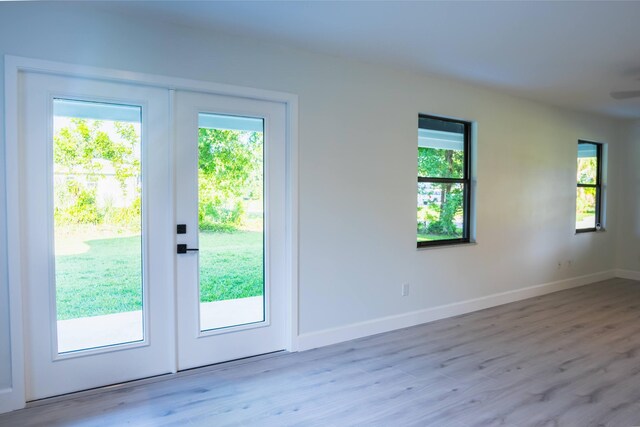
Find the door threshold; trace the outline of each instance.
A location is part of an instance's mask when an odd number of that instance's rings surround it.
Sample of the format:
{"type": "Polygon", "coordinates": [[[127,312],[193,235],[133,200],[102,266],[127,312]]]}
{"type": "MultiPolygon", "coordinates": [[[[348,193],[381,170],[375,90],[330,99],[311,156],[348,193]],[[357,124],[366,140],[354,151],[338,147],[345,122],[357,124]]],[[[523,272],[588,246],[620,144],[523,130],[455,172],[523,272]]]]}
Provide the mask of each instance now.
{"type": "Polygon", "coordinates": [[[184,370],[173,373],[168,373],[124,382],[80,391],[39,399],[26,402],[26,408],[30,408],[42,406],[68,400],[87,397],[108,392],[136,387],[175,379],[184,377],[212,372],[222,368],[226,368],[285,355],[291,353],[284,350],[277,351],[213,364],[184,370]]]}

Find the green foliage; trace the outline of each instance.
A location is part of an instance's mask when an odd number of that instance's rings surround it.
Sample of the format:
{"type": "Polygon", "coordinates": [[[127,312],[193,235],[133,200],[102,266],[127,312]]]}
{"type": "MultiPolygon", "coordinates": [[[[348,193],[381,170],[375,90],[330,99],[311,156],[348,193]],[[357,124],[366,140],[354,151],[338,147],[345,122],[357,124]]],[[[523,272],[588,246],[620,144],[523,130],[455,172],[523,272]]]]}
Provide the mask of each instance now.
{"type": "Polygon", "coordinates": [[[595,214],[596,202],[596,192],[595,188],[589,188],[581,187],[583,188],[578,188],[577,192],[576,209],[577,215],[582,217],[595,214]]]}
{"type": "MultiPolygon", "coordinates": [[[[459,237],[461,230],[455,225],[454,221],[455,217],[462,214],[463,204],[463,195],[462,190],[458,188],[456,189],[445,188],[442,193],[446,198],[441,205],[440,214],[438,219],[429,223],[427,227],[427,232],[433,234],[442,234],[452,236],[459,237]]],[[[451,187],[450,185],[446,185],[443,187],[451,187]]]]}
{"type": "Polygon", "coordinates": [[[201,230],[222,231],[231,231],[239,228],[244,220],[245,212],[245,200],[253,198],[261,199],[262,195],[262,133],[200,128],[198,144],[199,158],[199,226],[201,230]]]}
{"type": "MultiPolygon", "coordinates": [[[[418,207],[418,234],[423,236],[423,240],[438,240],[444,238],[454,238],[461,237],[462,231],[456,224],[456,218],[460,218],[463,213],[463,190],[461,186],[450,184],[432,184],[422,187],[419,194],[424,197],[425,205],[418,207]]],[[[463,151],[418,147],[418,176],[445,178],[464,178],[464,156],[463,151]]]]}
{"type": "Polygon", "coordinates": [[[84,186],[73,179],[68,179],[63,186],[57,186],[56,191],[56,195],[62,202],[57,204],[54,213],[54,219],[57,224],[97,224],[101,222],[102,216],[98,210],[95,203],[96,195],[96,190],[84,186]]]}
{"type": "Polygon", "coordinates": [[[140,164],[134,153],[135,147],[138,143],[138,138],[132,124],[115,121],[114,126],[119,137],[119,141],[112,140],[107,132],[103,130],[103,122],[99,120],[92,120],[73,118],[71,120],[72,126],[61,129],[54,137],[54,163],[69,173],[80,173],[85,174],[94,181],[98,179],[96,175],[103,170],[106,161],[113,166],[117,178],[123,187],[127,178],[140,174],[140,164]]]}
{"type": "MultiPolygon", "coordinates": [[[[595,188],[579,187],[577,190],[576,209],[577,219],[582,220],[586,217],[595,215],[596,201],[596,192],[595,188]]],[[[578,183],[587,184],[596,184],[597,180],[597,157],[579,157],[577,163],[577,177],[578,183]]]]}
{"type": "Polygon", "coordinates": [[[237,200],[231,208],[226,207],[229,205],[217,197],[212,199],[200,202],[198,216],[199,214],[199,229],[203,231],[219,231],[228,232],[233,231],[239,228],[244,217],[244,208],[242,202],[237,200]]]}
{"type": "Polygon", "coordinates": [[[127,194],[127,180],[140,175],[140,164],[135,150],[140,140],[132,124],[114,121],[114,128],[118,138],[114,141],[104,129],[103,121],[73,118],[70,125],[59,130],[54,136],[54,146],[53,155],[56,174],[62,177],[55,187],[56,199],[54,217],[57,224],[116,224],[140,229],[140,186],[136,186],[134,202],[126,207],[113,208],[109,206],[99,207],[97,201],[97,186],[104,177],[105,169],[113,170],[114,177],[120,184],[123,197],[127,194]]]}
{"type": "Polygon", "coordinates": [[[597,177],[597,157],[586,157],[584,158],[578,158],[578,163],[577,179],[578,183],[587,184],[595,184],[597,177]]]}
{"type": "Polygon", "coordinates": [[[434,148],[418,147],[418,176],[427,177],[454,178],[464,178],[464,158],[463,151],[457,150],[438,149],[434,148]]]}
{"type": "Polygon", "coordinates": [[[133,231],[140,231],[141,205],[141,197],[139,196],[134,199],[131,205],[124,207],[117,207],[110,205],[105,206],[103,210],[103,223],[108,224],[122,226],[133,231]]]}
{"type": "MultiPolygon", "coordinates": [[[[114,122],[112,134],[116,134],[117,138],[111,137],[100,120],[70,119],[70,125],[59,130],[54,137],[54,161],[56,174],[63,177],[56,185],[55,219],[57,224],[104,224],[121,226],[136,230],[140,229],[141,203],[140,187],[136,186],[133,202],[124,207],[107,200],[98,205],[96,189],[108,170],[120,184],[123,201],[127,194],[127,182],[140,175],[140,164],[136,150],[139,145],[139,138],[132,123],[114,122]]],[[[241,227],[245,218],[247,200],[262,200],[262,133],[202,128],[199,132],[198,144],[199,164],[199,222],[201,230],[218,231],[233,231],[241,227]]]]}

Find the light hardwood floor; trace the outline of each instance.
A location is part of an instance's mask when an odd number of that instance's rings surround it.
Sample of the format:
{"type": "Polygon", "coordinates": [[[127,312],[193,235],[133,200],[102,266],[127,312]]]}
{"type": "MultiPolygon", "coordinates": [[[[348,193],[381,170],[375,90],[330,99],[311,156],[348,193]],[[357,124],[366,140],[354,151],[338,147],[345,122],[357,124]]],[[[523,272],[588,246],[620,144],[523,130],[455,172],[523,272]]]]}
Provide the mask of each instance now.
{"type": "Polygon", "coordinates": [[[640,425],[640,283],[620,278],[598,283],[427,324],[296,354],[278,354],[224,364],[184,373],[151,383],[132,384],[103,391],[73,396],[0,416],[0,426],[108,426],[123,425],[146,426],[186,425],[191,426],[351,426],[625,426],[640,425]]]}

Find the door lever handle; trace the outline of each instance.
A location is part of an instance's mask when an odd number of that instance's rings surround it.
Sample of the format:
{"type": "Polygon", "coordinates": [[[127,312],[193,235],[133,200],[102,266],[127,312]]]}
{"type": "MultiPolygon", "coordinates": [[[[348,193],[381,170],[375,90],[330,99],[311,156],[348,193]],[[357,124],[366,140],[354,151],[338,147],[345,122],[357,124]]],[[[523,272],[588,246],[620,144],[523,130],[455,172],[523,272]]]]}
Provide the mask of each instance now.
{"type": "Polygon", "coordinates": [[[197,248],[188,248],[186,244],[177,244],[177,254],[185,254],[188,252],[196,252],[200,250],[197,248]]]}

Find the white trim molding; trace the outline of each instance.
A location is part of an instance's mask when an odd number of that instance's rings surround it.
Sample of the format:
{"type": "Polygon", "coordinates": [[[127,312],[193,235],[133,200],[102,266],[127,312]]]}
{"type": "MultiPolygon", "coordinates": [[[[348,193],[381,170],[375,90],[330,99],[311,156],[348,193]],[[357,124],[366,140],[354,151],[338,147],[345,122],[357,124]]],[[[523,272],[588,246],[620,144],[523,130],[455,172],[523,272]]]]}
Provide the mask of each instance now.
{"type": "Polygon", "coordinates": [[[301,351],[329,345],[426,323],[530,298],[585,285],[617,277],[614,270],[609,270],[601,272],[528,287],[504,292],[468,300],[391,316],[370,320],[349,325],[300,335],[298,341],[298,349],[301,351]]]}
{"type": "Polygon", "coordinates": [[[26,405],[25,382],[25,373],[22,294],[23,272],[23,260],[21,212],[22,199],[20,188],[20,155],[18,135],[19,124],[18,105],[18,77],[20,69],[20,61],[16,57],[5,56],[5,153],[7,244],[12,250],[7,251],[7,269],[9,296],[10,339],[11,347],[11,388],[5,389],[0,395],[0,410],[4,412],[22,408],[26,405]]]}
{"type": "Polygon", "coordinates": [[[616,269],[615,272],[615,276],[619,278],[629,279],[632,280],[636,281],[640,281],[640,271],[621,269],[616,269]]]}
{"type": "Polygon", "coordinates": [[[87,66],[5,55],[5,150],[7,217],[7,241],[12,250],[8,252],[9,307],[11,344],[11,365],[12,387],[0,390],[0,413],[22,408],[25,404],[25,361],[23,322],[23,261],[21,210],[21,180],[19,140],[18,85],[20,72],[34,72],[150,86],[171,90],[182,90],[285,103],[287,122],[286,126],[287,144],[287,209],[288,221],[286,252],[288,272],[286,276],[287,282],[288,318],[287,325],[289,336],[287,350],[296,352],[298,333],[298,171],[298,98],[296,94],[166,76],[87,66]]]}

